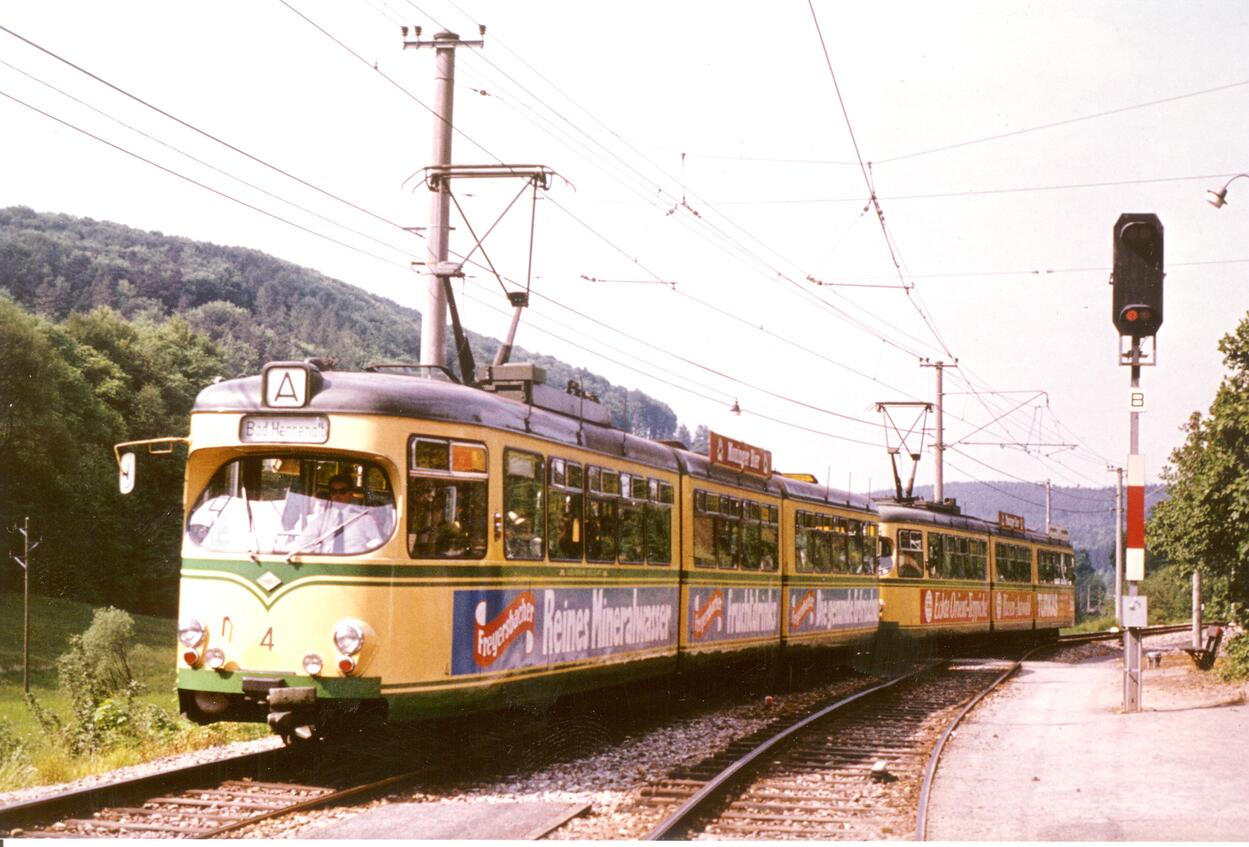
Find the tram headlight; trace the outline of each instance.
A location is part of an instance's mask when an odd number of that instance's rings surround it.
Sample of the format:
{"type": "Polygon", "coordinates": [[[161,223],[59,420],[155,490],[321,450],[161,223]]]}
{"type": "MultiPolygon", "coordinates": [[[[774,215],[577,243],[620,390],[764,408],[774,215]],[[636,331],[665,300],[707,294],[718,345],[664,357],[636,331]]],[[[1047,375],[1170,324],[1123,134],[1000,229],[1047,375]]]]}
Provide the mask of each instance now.
{"type": "Polygon", "coordinates": [[[303,667],[306,673],[313,676],[319,675],[323,669],[323,660],[318,654],[310,653],[303,658],[303,667]]]}
{"type": "Polygon", "coordinates": [[[214,670],[218,670],[225,665],[226,659],[224,652],[221,648],[213,647],[204,652],[204,662],[207,667],[214,670]]]}
{"type": "Polygon", "coordinates": [[[335,645],[339,652],[347,656],[352,656],[360,652],[363,647],[365,638],[364,628],[360,623],[355,621],[346,620],[338,623],[335,627],[333,636],[335,645]]]}
{"type": "Polygon", "coordinates": [[[193,648],[200,644],[203,640],[206,634],[206,629],[203,623],[195,618],[185,618],[179,623],[178,635],[178,639],[184,646],[193,648]]]}

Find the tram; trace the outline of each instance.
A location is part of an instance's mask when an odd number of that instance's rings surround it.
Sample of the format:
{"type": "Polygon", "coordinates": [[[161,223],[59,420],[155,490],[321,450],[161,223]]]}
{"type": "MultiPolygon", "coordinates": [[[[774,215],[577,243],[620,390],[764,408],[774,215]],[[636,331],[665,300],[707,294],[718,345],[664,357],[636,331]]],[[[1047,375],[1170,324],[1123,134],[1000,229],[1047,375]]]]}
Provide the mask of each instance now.
{"type": "Polygon", "coordinates": [[[193,406],[189,437],[118,445],[123,474],[133,486],[133,447],[186,442],[185,526],[180,587],[178,688],[181,709],[195,721],[264,720],[286,738],[312,737],[326,723],[375,715],[398,721],[459,714],[673,674],[683,668],[772,662],[789,641],[805,649],[844,648],[871,640],[880,614],[875,571],[876,519],[865,498],[772,474],[768,453],[718,436],[710,457],[614,429],[606,409],[582,392],[553,390],[531,364],[494,366],[477,387],[383,366],[356,373],[330,370],[308,361],[271,363],[257,376],[221,382],[203,389],[193,406]]]}

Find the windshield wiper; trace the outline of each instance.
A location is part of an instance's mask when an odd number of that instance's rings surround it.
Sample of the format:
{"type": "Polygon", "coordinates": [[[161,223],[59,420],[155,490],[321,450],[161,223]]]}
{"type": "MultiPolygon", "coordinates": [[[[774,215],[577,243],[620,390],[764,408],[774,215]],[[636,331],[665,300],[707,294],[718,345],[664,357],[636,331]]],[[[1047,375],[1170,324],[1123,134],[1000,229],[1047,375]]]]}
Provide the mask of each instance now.
{"type": "Polygon", "coordinates": [[[358,519],[368,514],[366,509],[348,517],[344,520],[312,540],[292,551],[286,557],[285,562],[290,564],[295,556],[301,554],[318,545],[358,519]]]}
{"type": "Polygon", "coordinates": [[[252,542],[248,553],[250,559],[255,563],[259,564],[260,560],[258,555],[259,545],[258,538],[256,533],[252,510],[250,505],[250,501],[246,487],[242,484],[241,488],[246,514],[248,519],[249,533],[252,542]]]}

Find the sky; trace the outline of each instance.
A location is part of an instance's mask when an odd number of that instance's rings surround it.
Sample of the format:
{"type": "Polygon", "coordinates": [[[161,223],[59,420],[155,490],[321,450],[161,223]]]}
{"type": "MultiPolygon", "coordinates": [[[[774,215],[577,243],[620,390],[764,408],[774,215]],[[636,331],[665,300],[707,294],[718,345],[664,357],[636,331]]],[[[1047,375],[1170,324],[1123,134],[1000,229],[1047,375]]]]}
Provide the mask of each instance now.
{"type": "MultiPolygon", "coordinates": [[[[691,430],[698,425],[773,451],[773,466],[858,491],[891,486],[889,449],[900,445],[876,405],[934,401],[937,362],[944,362],[945,479],[1038,483],[1099,488],[1114,482],[1108,465],[1127,465],[1129,376],[1110,317],[1112,226],[1122,212],[1155,212],[1165,226],[1166,300],[1154,366],[1143,369],[1141,441],[1149,480],[1155,480],[1191,414],[1208,408],[1224,372],[1216,345],[1249,311],[1249,179],[1231,183],[1223,210],[1206,203],[1206,191],[1249,169],[1249,71],[1237,46],[1249,43],[1249,6],[1241,2],[854,3],[560,2],[325,0],[88,3],[0,1],[0,204],[84,216],[214,243],[256,248],[414,308],[424,309],[424,236],[431,201],[420,171],[431,163],[434,51],[405,48],[399,25],[422,26],[421,42],[444,28],[485,44],[456,50],[453,163],[545,165],[557,174],[537,197],[519,180],[457,180],[451,249],[462,256],[489,230],[454,289],[466,326],[502,338],[509,322],[505,289],[532,291],[515,341],[666,401],[691,430]]],[[[914,405],[889,408],[919,462],[916,484],[933,482],[934,415],[917,420],[914,405]]]]}

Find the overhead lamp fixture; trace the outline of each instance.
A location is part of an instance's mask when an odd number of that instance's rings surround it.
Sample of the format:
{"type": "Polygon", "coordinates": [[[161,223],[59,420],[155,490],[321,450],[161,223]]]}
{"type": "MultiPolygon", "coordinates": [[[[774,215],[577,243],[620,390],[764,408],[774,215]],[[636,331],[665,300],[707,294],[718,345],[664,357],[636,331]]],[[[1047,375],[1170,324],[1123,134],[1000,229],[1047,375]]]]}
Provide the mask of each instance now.
{"type": "Polygon", "coordinates": [[[1220,208],[1226,205],[1226,196],[1230,183],[1238,178],[1245,177],[1249,177],[1249,173],[1238,173],[1232,177],[1218,190],[1207,190],[1207,201],[1216,208],[1220,208]]]}
{"type": "Polygon", "coordinates": [[[730,413],[737,416],[741,416],[741,408],[736,398],[734,402],[730,408],[730,413]]]}

